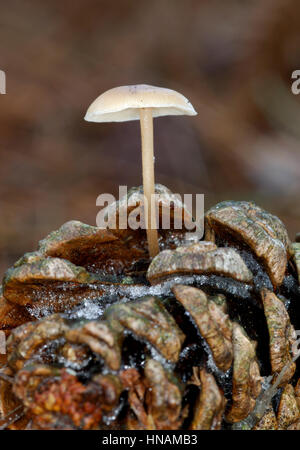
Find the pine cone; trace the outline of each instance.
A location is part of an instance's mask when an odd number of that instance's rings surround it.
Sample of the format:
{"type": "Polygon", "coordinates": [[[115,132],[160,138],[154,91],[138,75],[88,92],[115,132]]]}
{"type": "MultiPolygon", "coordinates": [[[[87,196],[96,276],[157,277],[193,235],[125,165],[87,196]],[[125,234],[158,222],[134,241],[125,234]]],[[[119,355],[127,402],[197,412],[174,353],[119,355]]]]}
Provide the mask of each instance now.
{"type": "MultiPolygon", "coordinates": [[[[146,429],[150,430],[254,428],[259,429],[298,429],[300,421],[300,392],[296,359],[298,355],[296,330],[299,324],[298,308],[300,247],[298,243],[291,244],[282,221],[250,202],[223,202],[210,209],[205,216],[205,240],[194,243],[185,241],[185,230],[174,230],[175,219],[187,215],[183,205],[164,186],[156,185],[163,206],[172,200],[171,229],[159,229],[160,252],[152,261],[148,260],[145,230],[101,229],[74,221],[68,222],[41,242],[37,251],[25,255],[5,274],[0,302],[0,329],[8,335],[6,365],[0,373],[1,383],[0,392],[3,427],[41,429],[146,429]]],[[[107,208],[107,217],[114,210],[116,223],[122,212],[129,215],[132,209],[123,199],[107,208]]],[[[128,204],[140,202],[142,190],[138,188],[128,192],[128,204]]],[[[160,224],[163,220],[164,208],[160,206],[160,224]]]]}

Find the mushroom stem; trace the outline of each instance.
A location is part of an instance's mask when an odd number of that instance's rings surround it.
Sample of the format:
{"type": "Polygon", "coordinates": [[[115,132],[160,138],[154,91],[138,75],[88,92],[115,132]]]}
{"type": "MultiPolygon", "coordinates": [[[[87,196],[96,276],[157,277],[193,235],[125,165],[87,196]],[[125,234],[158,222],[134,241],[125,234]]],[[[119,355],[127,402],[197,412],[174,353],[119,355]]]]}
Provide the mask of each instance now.
{"type": "Polygon", "coordinates": [[[143,186],[144,196],[147,201],[147,209],[144,210],[145,218],[148,246],[150,257],[154,257],[159,253],[158,234],[156,224],[156,217],[155,206],[151,208],[151,196],[155,194],[154,175],[154,162],[153,139],[153,125],[152,108],[141,108],[140,111],[141,136],[142,144],[142,156],[143,178],[143,186]]]}

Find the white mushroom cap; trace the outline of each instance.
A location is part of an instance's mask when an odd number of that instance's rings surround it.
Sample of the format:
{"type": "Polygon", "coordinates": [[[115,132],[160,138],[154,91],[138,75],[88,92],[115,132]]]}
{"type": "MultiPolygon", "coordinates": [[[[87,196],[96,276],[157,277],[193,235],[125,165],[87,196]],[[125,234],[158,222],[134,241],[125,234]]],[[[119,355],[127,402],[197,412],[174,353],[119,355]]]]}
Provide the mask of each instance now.
{"type": "Polygon", "coordinates": [[[170,115],[196,115],[197,113],[188,99],[176,91],[164,88],[141,84],[142,85],[123,86],[111,89],[105,92],[96,99],[89,107],[85,116],[85,121],[96,122],[120,122],[140,119],[139,109],[143,108],[152,108],[152,115],[155,117],[170,115]]]}

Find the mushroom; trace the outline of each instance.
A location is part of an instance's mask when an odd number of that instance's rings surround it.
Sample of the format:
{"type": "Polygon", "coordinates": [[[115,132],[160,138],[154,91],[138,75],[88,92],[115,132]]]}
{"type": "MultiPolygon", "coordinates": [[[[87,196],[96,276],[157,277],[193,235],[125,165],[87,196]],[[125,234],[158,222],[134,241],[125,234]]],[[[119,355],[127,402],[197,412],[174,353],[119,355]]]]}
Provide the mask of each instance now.
{"type": "Polygon", "coordinates": [[[90,105],[85,116],[85,120],[92,122],[118,122],[134,120],[140,120],[141,128],[142,152],[144,203],[146,206],[144,209],[148,246],[150,257],[153,257],[159,253],[158,236],[156,222],[155,208],[151,204],[151,197],[155,194],[154,177],[153,127],[153,117],[157,117],[169,115],[195,115],[197,114],[190,102],[181,94],[173,90],[143,84],[141,85],[123,86],[111,89],[102,94],[90,105]]]}

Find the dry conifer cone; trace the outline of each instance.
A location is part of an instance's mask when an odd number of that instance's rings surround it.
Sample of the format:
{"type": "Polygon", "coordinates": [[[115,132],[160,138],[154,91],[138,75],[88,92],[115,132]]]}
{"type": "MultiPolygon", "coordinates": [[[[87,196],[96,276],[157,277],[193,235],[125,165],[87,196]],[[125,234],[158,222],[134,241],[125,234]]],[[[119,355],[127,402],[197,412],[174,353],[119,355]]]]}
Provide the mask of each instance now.
{"type": "MultiPolygon", "coordinates": [[[[7,355],[1,359],[0,384],[1,427],[15,429],[119,429],[173,430],[180,429],[207,430],[248,428],[255,429],[300,429],[300,388],[296,329],[300,329],[299,298],[299,244],[290,242],[286,229],[279,219],[250,202],[223,202],[210,209],[205,216],[205,235],[202,241],[191,243],[185,242],[185,230],[174,230],[174,216],[184,214],[183,205],[176,200],[169,230],[158,229],[160,252],[150,263],[148,259],[146,233],[142,230],[100,229],[72,220],[40,242],[38,250],[25,255],[6,272],[0,294],[0,328],[7,335],[7,355]]],[[[132,208],[127,208],[125,200],[134,205],[141,200],[141,188],[135,188],[116,204],[116,220],[122,211],[129,215],[132,208]]],[[[156,192],[163,206],[176,198],[163,185],[156,185],[156,192]]],[[[160,224],[165,213],[164,206],[160,207],[160,224]]]]}

